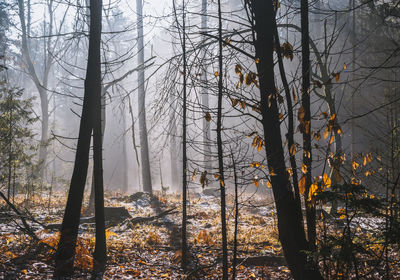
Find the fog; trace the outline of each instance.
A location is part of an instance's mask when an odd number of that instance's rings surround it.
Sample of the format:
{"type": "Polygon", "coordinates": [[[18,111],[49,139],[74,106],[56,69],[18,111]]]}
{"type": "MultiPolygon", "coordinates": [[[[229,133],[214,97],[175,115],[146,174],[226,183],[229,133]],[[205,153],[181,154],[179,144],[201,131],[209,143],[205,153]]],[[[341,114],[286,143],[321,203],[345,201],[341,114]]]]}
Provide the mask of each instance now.
{"type": "MultiPolygon", "coordinates": [[[[374,110],[376,102],[382,103],[383,92],[396,90],[398,86],[396,70],[377,70],[373,66],[385,62],[386,53],[376,54],[374,44],[379,45],[380,36],[390,36],[397,42],[391,26],[381,26],[379,21],[370,20],[367,25],[363,11],[367,13],[368,5],[357,11],[356,31],[352,25],[351,8],[343,1],[315,1],[310,8],[310,36],[322,57],[333,82],[331,89],[337,116],[343,132],[342,138],[343,152],[349,156],[382,148],[371,135],[376,135],[386,117],[378,110],[355,122],[349,120],[354,116],[374,110]],[[368,58],[373,55],[377,63],[370,64],[368,58]],[[341,74],[335,82],[335,73],[341,74]],[[366,33],[366,29],[376,31],[366,33]]],[[[83,0],[74,3],[54,2],[50,13],[45,3],[32,0],[30,12],[30,53],[37,72],[43,74],[45,59],[52,58],[48,84],[49,118],[49,140],[45,181],[50,182],[54,176],[59,180],[59,188],[65,190],[72,171],[82,102],[88,42],[88,11],[83,0]]],[[[105,2],[103,10],[102,59],[102,80],[105,91],[104,180],[107,191],[142,191],[138,116],[137,25],[136,2],[122,1],[105,2]],[[134,126],[136,151],[133,146],[132,131],[134,126]]],[[[181,3],[176,3],[177,10],[174,14],[172,1],[157,1],[143,2],[146,110],[151,176],[154,190],[166,185],[172,190],[179,190],[181,182],[181,145],[182,127],[181,112],[182,72],[181,37],[181,3]]],[[[204,115],[211,111],[210,131],[211,159],[210,180],[212,185],[214,181],[211,174],[216,173],[217,163],[215,143],[215,126],[217,50],[216,40],[209,36],[201,37],[201,0],[185,1],[189,73],[188,106],[188,172],[192,177],[191,186],[198,189],[200,173],[205,170],[203,137],[204,115]],[[208,87],[209,108],[203,107],[201,99],[202,89],[208,87]],[[201,68],[206,72],[206,86],[200,76],[201,68]],[[200,44],[204,38],[206,44],[204,53],[200,44]]],[[[240,100],[240,96],[247,97],[251,105],[257,106],[257,86],[236,86],[238,79],[234,66],[238,64],[248,71],[256,71],[254,61],[226,45],[224,52],[226,98],[224,100],[224,134],[226,162],[230,162],[229,154],[234,153],[242,167],[265,160],[264,154],[251,147],[253,138],[247,136],[255,131],[262,135],[262,127],[257,121],[257,112],[249,109],[245,115],[232,106],[232,98],[240,100]]],[[[294,58],[284,61],[291,89],[300,97],[300,32],[288,26],[300,24],[298,3],[294,1],[282,1],[278,14],[279,33],[282,43],[289,42],[293,47],[294,58]]],[[[242,42],[250,39],[249,22],[240,0],[225,2],[223,6],[225,39],[248,53],[254,53],[254,46],[242,42]]],[[[8,48],[13,64],[7,74],[11,82],[24,88],[27,97],[35,97],[34,110],[36,115],[41,116],[40,99],[31,75],[22,61],[18,43],[8,48]]],[[[313,131],[323,131],[322,127],[326,122],[322,112],[329,112],[328,104],[319,97],[323,90],[314,82],[312,93],[313,131]]],[[[316,144],[313,157],[316,176],[326,169],[326,146],[316,144]]],[[[215,34],[217,23],[215,2],[208,1],[206,33],[215,34]]],[[[252,178],[267,176],[264,171],[248,168],[243,170],[243,185],[254,191],[252,178]]],[[[313,82],[321,75],[314,49],[312,49],[313,82]]],[[[13,9],[11,17],[17,31],[21,29],[17,11],[13,9]]],[[[283,137],[287,132],[287,120],[284,116],[281,128],[283,137]]],[[[18,41],[22,36],[14,31],[9,33],[9,38],[18,41]]],[[[301,133],[296,132],[297,150],[301,151],[301,133]]],[[[36,141],[40,141],[40,124],[35,125],[36,141]]],[[[278,86],[283,96],[279,73],[276,69],[278,86]]],[[[396,43],[385,42],[387,50],[394,47],[396,43]]],[[[286,116],[285,104],[281,104],[281,113],[286,116]]],[[[394,64],[398,63],[397,58],[391,57],[394,64]]],[[[91,182],[91,170],[86,184],[91,182]]]]}

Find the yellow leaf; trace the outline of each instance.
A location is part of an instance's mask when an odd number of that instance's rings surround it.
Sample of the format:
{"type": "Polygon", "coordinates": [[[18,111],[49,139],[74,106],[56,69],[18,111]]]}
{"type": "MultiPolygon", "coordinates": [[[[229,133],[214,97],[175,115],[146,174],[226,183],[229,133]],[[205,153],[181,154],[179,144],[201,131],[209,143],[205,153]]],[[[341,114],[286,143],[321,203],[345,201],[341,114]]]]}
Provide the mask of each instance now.
{"type": "Polygon", "coordinates": [[[254,163],[252,163],[254,162],[250,163],[250,167],[253,168],[254,167],[254,163]]]}
{"type": "Polygon", "coordinates": [[[270,176],[276,176],[276,174],[272,168],[270,171],[270,176]]]}
{"type": "Polygon", "coordinates": [[[340,79],[340,72],[335,74],[335,79],[337,83],[340,79]]]}
{"type": "Polygon", "coordinates": [[[347,66],[345,62],[344,64],[344,68],[343,66],[344,70],[347,70],[347,66]]]}
{"type": "Polygon", "coordinates": [[[303,164],[302,162],[302,166],[301,169],[304,174],[308,173],[307,172],[307,167],[304,162],[303,164]]]}
{"type": "Polygon", "coordinates": [[[292,90],[293,100],[296,104],[297,100],[297,95],[296,95],[294,87],[292,87],[292,90]]]}
{"type": "Polygon", "coordinates": [[[222,187],[225,187],[224,181],[222,180],[220,180],[220,183],[222,187]]]}
{"type": "Polygon", "coordinates": [[[259,186],[259,182],[257,178],[255,177],[253,180],[254,183],[257,188],[259,186]]]}
{"type": "Polygon", "coordinates": [[[160,277],[165,278],[169,277],[169,273],[168,272],[161,275],[160,276],[160,277]]]}
{"type": "Polygon", "coordinates": [[[366,171],[365,174],[366,178],[367,177],[371,175],[371,171],[366,171]]]}
{"type": "Polygon", "coordinates": [[[217,71],[214,73],[215,77],[218,77],[219,76],[219,72],[217,71]]]}
{"type": "Polygon", "coordinates": [[[367,153],[366,156],[368,162],[371,162],[372,161],[372,157],[371,153],[367,153]]]}
{"type": "Polygon", "coordinates": [[[257,65],[260,61],[260,59],[258,58],[257,59],[256,57],[255,62],[257,65]]]}
{"type": "Polygon", "coordinates": [[[330,144],[332,144],[334,140],[334,136],[332,135],[330,138],[330,144]]]}
{"type": "Polygon", "coordinates": [[[305,110],[303,106],[301,106],[298,111],[298,120],[301,121],[304,119],[305,115],[305,110]]]}
{"type": "Polygon", "coordinates": [[[345,219],[346,218],[346,214],[345,216],[344,214],[340,216],[339,219],[345,219]]]}
{"type": "Polygon", "coordinates": [[[111,231],[107,230],[106,230],[105,234],[106,232],[106,236],[107,240],[110,236],[119,236],[117,234],[111,231]]]}
{"type": "Polygon", "coordinates": [[[352,165],[353,170],[356,170],[359,166],[359,165],[355,160],[354,162],[353,160],[352,165]]]}
{"type": "Polygon", "coordinates": [[[305,192],[306,178],[303,174],[301,178],[299,181],[299,190],[300,194],[304,194],[305,192]]]}
{"type": "Polygon", "coordinates": [[[316,132],[314,132],[314,139],[317,141],[319,141],[321,137],[320,132],[318,131],[316,132]]]}
{"type": "Polygon", "coordinates": [[[329,128],[327,127],[325,127],[323,134],[324,139],[327,139],[329,135],[329,128]]]}
{"type": "Polygon", "coordinates": [[[266,181],[268,182],[266,184],[268,188],[272,188],[272,185],[270,181],[266,181]]]}
{"type": "Polygon", "coordinates": [[[206,112],[205,117],[205,118],[207,121],[208,122],[212,121],[211,120],[211,116],[209,112],[206,112]]]}
{"type": "Polygon", "coordinates": [[[295,144],[293,143],[290,148],[290,153],[293,157],[296,153],[296,151],[295,144]]]}
{"type": "Polygon", "coordinates": [[[323,181],[324,185],[328,188],[331,187],[331,180],[327,174],[325,172],[323,175],[323,181]]]}
{"type": "Polygon", "coordinates": [[[258,153],[260,150],[261,152],[263,142],[261,141],[259,141],[257,148],[258,153]]]}
{"type": "Polygon", "coordinates": [[[315,181],[313,184],[311,184],[309,191],[309,193],[308,200],[312,200],[312,198],[318,191],[318,185],[315,181]]]}

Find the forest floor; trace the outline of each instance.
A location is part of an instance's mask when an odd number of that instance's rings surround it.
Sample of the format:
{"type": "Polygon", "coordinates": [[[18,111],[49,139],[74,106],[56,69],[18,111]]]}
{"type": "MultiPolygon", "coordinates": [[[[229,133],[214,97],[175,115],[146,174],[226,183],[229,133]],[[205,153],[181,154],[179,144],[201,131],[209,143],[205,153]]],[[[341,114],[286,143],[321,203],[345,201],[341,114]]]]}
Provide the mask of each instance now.
{"type": "MultiPolygon", "coordinates": [[[[220,256],[221,238],[219,198],[197,194],[190,195],[188,207],[188,239],[190,251],[190,274],[184,274],[180,267],[181,254],[180,249],[181,199],[179,195],[159,193],[155,201],[143,194],[127,196],[113,193],[106,195],[106,207],[124,207],[133,218],[124,221],[110,220],[107,229],[108,265],[102,279],[220,279],[221,271],[220,256]]],[[[23,226],[17,215],[6,208],[4,203],[0,203],[0,279],[52,279],[54,267],[53,257],[54,251],[50,247],[56,248],[59,235],[57,229],[62,220],[66,198],[61,194],[52,194],[50,205],[47,197],[36,196],[27,200],[18,196],[14,204],[23,212],[33,214],[25,218],[40,241],[36,241],[28,234],[23,233],[23,226]]],[[[242,197],[238,233],[238,248],[237,279],[291,279],[289,271],[284,261],[278,237],[273,201],[267,197],[242,197]]],[[[73,279],[89,279],[92,262],[92,252],[94,248],[94,226],[89,219],[81,221],[73,279]]],[[[232,196],[228,196],[228,207],[227,211],[229,254],[231,259],[234,234],[234,212],[232,196]]],[[[375,231],[382,221],[375,220],[369,223],[364,221],[364,227],[375,231]]],[[[370,274],[368,279],[384,279],[377,277],[381,271],[377,270],[377,274],[370,274]]],[[[391,268],[400,272],[400,263],[391,268]]],[[[393,279],[400,279],[400,273],[396,273],[393,279]]]]}

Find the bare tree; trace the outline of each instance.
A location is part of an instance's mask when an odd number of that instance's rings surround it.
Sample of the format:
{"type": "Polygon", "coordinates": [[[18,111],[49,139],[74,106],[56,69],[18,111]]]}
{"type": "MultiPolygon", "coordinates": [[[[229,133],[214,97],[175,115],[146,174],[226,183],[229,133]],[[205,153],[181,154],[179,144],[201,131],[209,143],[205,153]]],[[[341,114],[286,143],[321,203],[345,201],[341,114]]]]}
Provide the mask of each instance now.
{"type": "Polygon", "coordinates": [[[56,254],[56,262],[55,275],[58,276],[70,275],[73,270],[73,265],[81,210],[84,190],[88,168],[90,144],[92,131],[94,131],[94,165],[95,185],[96,241],[94,257],[96,262],[94,269],[102,269],[105,264],[106,253],[104,219],[102,163],[101,122],[101,71],[100,54],[102,1],[90,0],[90,22],[89,45],[88,60],[86,73],[84,99],[81,119],[74,168],[71,180],[67,203],[61,229],[61,235],[56,254]]]}
{"type": "MultiPolygon", "coordinates": [[[[48,91],[50,71],[53,65],[54,59],[54,53],[59,41],[59,37],[53,41],[53,35],[58,33],[54,31],[54,8],[53,6],[54,0],[47,1],[47,6],[49,18],[48,23],[44,22],[44,26],[48,25],[43,34],[43,44],[44,52],[42,73],[39,73],[40,70],[36,67],[30,52],[30,31],[31,27],[30,10],[30,1],[28,1],[28,23],[26,23],[25,4],[23,0],[18,0],[18,13],[20,21],[22,34],[21,35],[21,50],[23,62],[26,66],[28,74],[35,85],[39,93],[41,108],[41,137],[39,153],[39,163],[37,172],[35,173],[43,179],[47,158],[48,133],[49,121],[49,102],[48,91]]],[[[60,31],[63,26],[68,9],[67,8],[60,22],[58,31],[60,31]]]]}
{"type": "Polygon", "coordinates": [[[143,0],[136,0],[137,14],[137,26],[138,38],[137,36],[138,44],[138,66],[142,68],[138,72],[138,109],[139,127],[140,145],[141,165],[143,188],[143,190],[147,192],[152,193],[151,173],[150,166],[150,162],[148,144],[148,139],[146,121],[145,99],[146,95],[145,91],[144,54],[144,45],[143,22],[143,0]]]}

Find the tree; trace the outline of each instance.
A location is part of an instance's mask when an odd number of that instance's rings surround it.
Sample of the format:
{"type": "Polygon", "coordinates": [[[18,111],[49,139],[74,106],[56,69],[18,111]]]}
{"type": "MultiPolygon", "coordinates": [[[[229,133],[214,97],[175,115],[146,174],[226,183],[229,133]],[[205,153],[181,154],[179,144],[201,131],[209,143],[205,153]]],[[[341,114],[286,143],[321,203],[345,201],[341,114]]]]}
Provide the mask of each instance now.
{"type": "MultiPolygon", "coordinates": [[[[50,70],[53,64],[55,53],[59,40],[57,38],[53,43],[54,27],[54,15],[55,9],[53,6],[54,0],[47,1],[47,6],[49,17],[49,21],[47,24],[44,20],[44,25],[48,25],[47,32],[43,34],[44,37],[43,46],[45,50],[43,60],[43,74],[39,74],[39,69],[36,67],[31,55],[30,44],[31,17],[30,12],[30,1],[27,2],[28,8],[27,22],[26,23],[25,4],[23,0],[18,0],[18,14],[20,21],[22,34],[21,35],[21,49],[23,64],[26,65],[27,72],[35,85],[39,93],[41,108],[41,137],[39,153],[39,162],[38,169],[36,172],[39,177],[43,179],[44,174],[44,170],[46,166],[48,138],[49,116],[49,102],[48,91],[50,70]]],[[[59,24],[58,28],[59,32],[63,26],[67,12],[65,12],[59,24]]]]}
{"type": "Polygon", "coordinates": [[[274,32],[273,27],[275,23],[275,7],[271,1],[252,0],[249,4],[250,10],[253,17],[253,27],[256,36],[254,44],[255,44],[256,58],[259,61],[256,64],[259,80],[260,92],[260,106],[266,146],[266,153],[268,166],[271,176],[271,181],[277,212],[279,236],[287,263],[295,279],[322,279],[322,278],[315,263],[309,261],[305,252],[308,248],[307,242],[302,224],[302,214],[295,199],[289,179],[288,173],[286,169],[282,143],[279,119],[279,113],[277,105],[278,98],[275,85],[273,53],[274,49],[273,37],[274,32]]]}
{"type": "Polygon", "coordinates": [[[73,270],[73,265],[84,189],[87,175],[91,135],[94,130],[94,165],[95,189],[96,239],[96,246],[94,254],[95,264],[95,269],[102,269],[105,264],[105,245],[104,211],[103,198],[102,158],[101,151],[102,147],[101,140],[101,74],[100,53],[102,1],[90,0],[90,22],[89,45],[88,60],[86,72],[85,87],[82,113],[79,132],[74,168],[71,180],[67,203],[61,229],[61,235],[56,254],[56,266],[55,275],[58,276],[70,275],[73,270]]]}
{"type": "Polygon", "coordinates": [[[301,103],[302,105],[299,110],[298,116],[300,123],[300,129],[303,135],[303,167],[305,167],[305,183],[304,190],[305,188],[304,197],[306,210],[307,230],[307,234],[309,245],[311,249],[315,249],[316,235],[315,206],[309,198],[312,181],[312,159],[311,136],[311,116],[310,93],[310,74],[311,70],[310,63],[309,35],[308,10],[308,0],[301,0],[301,20],[302,66],[302,84],[301,103]]]}
{"type": "Polygon", "coordinates": [[[32,144],[34,135],[30,126],[35,123],[38,119],[32,116],[32,99],[22,99],[23,90],[16,88],[11,88],[6,84],[1,86],[0,97],[0,175],[0,182],[5,182],[7,186],[7,199],[10,200],[11,196],[13,201],[16,193],[17,184],[22,184],[23,171],[26,167],[26,173],[30,172],[30,165],[33,165],[32,160],[36,147],[32,144]]]}
{"type": "MultiPolygon", "coordinates": [[[[186,45],[186,36],[185,3],[183,0],[182,5],[182,34],[178,30],[182,49],[183,65],[183,88],[182,92],[183,96],[182,111],[182,218],[181,241],[181,249],[182,255],[181,266],[184,271],[186,271],[188,263],[188,256],[187,233],[187,118],[186,114],[187,110],[187,74],[186,45]]],[[[179,26],[175,1],[173,1],[173,8],[177,27],[179,26]]]]}
{"type": "Polygon", "coordinates": [[[221,221],[222,243],[222,257],[223,273],[222,280],[228,280],[228,258],[227,237],[226,214],[226,202],[225,187],[224,164],[224,157],[222,143],[222,109],[223,87],[223,53],[222,49],[223,45],[222,36],[222,23],[221,2],[222,1],[218,0],[218,52],[219,50],[218,59],[218,64],[219,68],[218,77],[218,94],[217,117],[217,125],[216,129],[217,135],[218,163],[220,191],[221,206],[221,221]]]}
{"type": "Polygon", "coordinates": [[[148,144],[148,139],[146,121],[145,96],[146,97],[145,89],[144,56],[144,45],[143,22],[143,5],[142,0],[136,0],[137,16],[137,26],[138,38],[137,36],[138,44],[138,66],[142,68],[138,72],[138,111],[139,125],[140,147],[142,179],[143,185],[143,190],[151,194],[152,192],[151,174],[148,144]]]}
{"type": "MultiPolygon", "coordinates": [[[[203,129],[204,165],[206,171],[211,173],[211,142],[210,144],[211,139],[211,135],[210,122],[203,118],[203,129]]],[[[201,64],[202,69],[201,76],[202,90],[201,95],[202,93],[202,106],[204,111],[209,109],[209,101],[207,79],[207,67],[205,63],[206,53],[206,49],[203,47],[201,50],[202,66],[201,64]]],[[[202,0],[201,13],[201,26],[202,32],[206,33],[207,25],[207,0],[202,0]]],[[[204,43],[207,37],[203,33],[202,39],[204,43]]]]}

